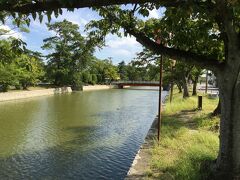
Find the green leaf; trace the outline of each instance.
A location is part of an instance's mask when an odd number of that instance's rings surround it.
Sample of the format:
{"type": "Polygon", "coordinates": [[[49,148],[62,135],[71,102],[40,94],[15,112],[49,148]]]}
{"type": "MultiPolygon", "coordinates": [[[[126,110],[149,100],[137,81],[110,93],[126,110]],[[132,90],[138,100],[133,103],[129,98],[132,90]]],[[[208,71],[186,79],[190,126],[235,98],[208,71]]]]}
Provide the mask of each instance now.
{"type": "Polygon", "coordinates": [[[52,11],[47,11],[48,22],[50,23],[51,19],[51,17],[52,11]]]}
{"type": "Polygon", "coordinates": [[[139,13],[145,17],[149,16],[149,11],[147,9],[143,8],[139,10],[139,13]]]}
{"type": "Polygon", "coordinates": [[[54,9],[54,14],[56,18],[59,16],[59,12],[57,8],[55,11],[54,9]]]}
{"type": "Polygon", "coordinates": [[[62,9],[59,9],[59,13],[61,16],[63,12],[62,9]]]}
{"type": "Polygon", "coordinates": [[[40,16],[39,14],[39,19],[40,23],[42,23],[43,17],[42,13],[40,16]]]}
{"type": "Polygon", "coordinates": [[[37,16],[36,12],[32,12],[31,15],[32,13],[32,17],[35,21],[36,19],[36,14],[37,16]]]}
{"type": "Polygon", "coordinates": [[[12,18],[16,18],[16,13],[15,12],[11,12],[11,15],[14,17],[12,18]]]}

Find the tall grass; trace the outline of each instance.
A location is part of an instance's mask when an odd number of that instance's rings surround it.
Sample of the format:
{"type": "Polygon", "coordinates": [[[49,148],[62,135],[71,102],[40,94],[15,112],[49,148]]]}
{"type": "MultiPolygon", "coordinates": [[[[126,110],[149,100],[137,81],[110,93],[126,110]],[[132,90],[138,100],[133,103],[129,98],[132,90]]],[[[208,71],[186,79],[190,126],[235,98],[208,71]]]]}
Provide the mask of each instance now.
{"type": "Polygon", "coordinates": [[[212,161],[217,158],[218,146],[219,146],[218,131],[219,117],[211,118],[208,113],[212,112],[217,105],[218,100],[208,99],[207,97],[203,97],[203,111],[191,111],[197,108],[197,97],[191,97],[187,99],[182,99],[181,94],[175,94],[174,99],[172,103],[167,102],[163,116],[160,145],[156,141],[152,151],[151,171],[149,175],[158,179],[177,179],[181,180],[203,179],[210,173],[206,171],[205,172],[201,171],[201,168],[206,161],[212,161]]]}

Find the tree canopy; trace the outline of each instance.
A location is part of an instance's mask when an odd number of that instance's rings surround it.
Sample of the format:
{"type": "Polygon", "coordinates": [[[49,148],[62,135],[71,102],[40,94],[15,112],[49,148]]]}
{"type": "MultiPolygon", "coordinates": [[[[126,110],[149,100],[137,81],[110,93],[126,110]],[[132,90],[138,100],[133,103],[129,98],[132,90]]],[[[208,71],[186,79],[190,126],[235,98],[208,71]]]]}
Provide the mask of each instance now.
{"type": "Polygon", "coordinates": [[[38,83],[43,75],[44,75],[44,71],[43,68],[44,66],[41,58],[32,54],[31,51],[29,51],[18,53],[18,51],[14,51],[14,49],[12,49],[12,43],[13,39],[8,39],[10,40],[0,40],[0,50],[1,48],[3,54],[1,55],[0,60],[0,84],[2,85],[1,90],[3,91],[7,91],[9,87],[10,86],[14,86],[19,88],[21,87],[26,90],[29,85],[34,85],[38,83]]]}
{"type": "Polygon", "coordinates": [[[59,86],[64,85],[78,86],[80,79],[81,73],[84,69],[89,61],[93,58],[93,53],[95,45],[89,45],[86,39],[82,37],[78,30],[79,29],[78,25],[72,23],[68,21],[64,20],[63,22],[57,22],[53,24],[47,24],[49,30],[53,30],[56,34],[55,36],[44,39],[44,44],[42,48],[50,51],[51,53],[47,55],[48,63],[48,73],[49,77],[53,79],[54,84],[59,86]]]}

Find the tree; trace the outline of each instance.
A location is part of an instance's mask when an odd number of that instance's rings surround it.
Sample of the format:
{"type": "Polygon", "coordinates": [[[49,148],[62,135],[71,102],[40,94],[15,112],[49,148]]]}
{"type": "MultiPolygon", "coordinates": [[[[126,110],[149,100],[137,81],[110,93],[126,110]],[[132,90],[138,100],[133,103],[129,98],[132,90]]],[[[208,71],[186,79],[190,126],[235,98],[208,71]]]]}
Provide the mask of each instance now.
{"type": "Polygon", "coordinates": [[[128,80],[133,81],[141,81],[142,80],[140,74],[135,66],[131,63],[129,63],[127,67],[127,72],[128,80]]]}
{"type": "Polygon", "coordinates": [[[92,84],[94,85],[98,82],[97,75],[96,74],[92,74],[92,84]]]}
{"type": "Polygon", "coordinates": [[[28,54],[23,54],[16,58],[16,59],[14,63],[16,64],[17,70],[18,71],[17,76],[19,82],[23,89],[28,89],[26,88],[30,85],[36,85],[40,80],[40,79],[44,74],[43,65],[44,67],[42,60],[36,57],[31,56],[28,54]]]}
{"type": "Polygon", "coordinates": [[[1,40],[0,41],[0,79],[1,91],[5,91],[4,92],[8,91],[10,85],[11,86],[15,86],[19,84],[19,67],[16,63],[16,59],[24,52],[21,47],[18,46],[21,44],[18,44],[19,40],[15,41],[17,39],[10,38],[9,39],[1,40]]]}
{"type": "MultiPolygon", "coordinates": [[[[54,9],[57,13],[62,8],[68,8],[97,7],[118,4],[137,3],[141,4],[140,8],[135,8],[131,11],[112,11],[107,10],[101,12],[101,15],[107,14],[110,26],[113,21],[124,28],[126,32],[136,37],[139,42],[157,54],[161,54],[168,57],[204,68],[212,70],[218,78],[222,111],[220,127],[220,149],[215,168],[216,172],[216,176],[220,178],[231,179],[239,177],[240,173],[240,120],[240,83],[240,63],[239,26],[240,2],[235,0],[201,0],[197,1],[185,0],[100,0],[92,1],[84,0],[68,1],[62,0],[50,1],[52,0],[44,1],[21,1],[11,0],[7,2],[2,2],[0,10],[6,10],[14,13],[16,12],[25,13],[47,11],[49,18],[54,9]],[[136,11],[145,15],[149,14],[149,9],[157,8],[163,6],[174,13],[166,13],[166,17],[174,17],[175,21],[171,21],[172,27],[178,27],[178,23],[185,27],[184,21],[177,20],[182,19],[193,20],[197,22],[201,22],[205,25],[198,29],[198,36],[193,36],[193,40],[197,44],[205,39],[210,40],[211,43],[206,45],[206,51],[198,51],[188,48],[188,43],[184,48],[173,46],[167,46],[163,43],[159,44],[154,42],[152,34],[157,26],[146,26],[142,23],[143,26],[136,24],[136,18],[132,14],[136,11]],[[208,51],[216,48],[222,49],[223,55],[212,53],[212,51],[209,55],[208,51]],[[223,46],[212,46],[215,42],[223,44],[223,46]],[[152,4],[142,4],[148,2],[152,4]],[[202,37],[200,34],[204,32],[202,37]],[[122,16],[119,19],[118,15],[122,16]]],[[[176,28],[173,28],[171,32],[169,29],[162,29],[160,33],[165,34],[171,39],[171,36],[178,33],[176,28]]],[[[197,23],[199,28],[201,23],[197,23]]],[[[180,40],[182,36],[178,36],[180,40]]],[[[187,28],[184,30],[191,30],[187,28]]],[[[116,26],[111,27],[116,28],[116,26]]]]}
{"type": "Polygon", "coordinates": [[[44,40],[44,44],[42,48],[53,51],[47,57],[48,61],[47,70],[50,80],[52,78],[55,85],[60,86],[71,85],[75,90],[81,83],[81,73],[86,67],[87,62],[91,60],[93,56],[94,45],[90,45],[84,37],[82,37],[78,30],[79,29],[78,25],[72,23],[65,20],[62,22],[57,22],[53,24],[47,24],[49,30],[55,31],[56,36],[51,37],[44,40]]]}
{"type": "MultiPolygon", "coordinates": [[[[169,59],[165,57],[164,56],[163,73],[163,83],[165,87],[168,87],[170,83],[176,83],[178,86],[183,87],[183,98],[185,98],[189,97],[189,93],[188,82],[189,78],[194,74],[194,67],[185,63],[177,61],[173,68],[172,62],[173,61],[169,59]]],[[[149,74],[150,80],[159,80],[159,69],[160,57],[153,52],[147,49],[144,49],[143,51],[138,54],[138,63],[145,66],[148,70],[147,73],[149,74]],[[150,69],[147,68],[151,67],[150,68],[150,69]]],[[[180,87],[180,92],[182,92],[181,89],[180,87]]]]}
{"type": "Polygon", "coordinates": [[[127,75],[126,66],[124,61],[121,61],[118,65],[118,72],[120,76],[120,79],[123,80],[127,80],[127,75]]]}
{"type": "Polygon", "coordinates": [[[46,14],[52,14],[50,13],[54,12],[56,16],[61,13],[61,8],[66,8],[70,10],[72,10],[75,8],[94,7],[98,7],[110,5],[116,5],[132,3],[138,3],[142,4],[148,2],[159,3],[160,1],[161,5],[166,5],[168,6],[171,5],[179,4],[183,3],[181,1],[176,3],[175,4],[175,0],[174,1],[158,0],[98,0],[94,1],[84,0],[76,0],[69,2],[71,1],[61,0],[54,0],[56,1],[49,0],[45,1],[39,0],[32,1],[28,0],[10,0],[7,2],[4,1],[0,3],[1,6],[0,11],[7,11],[11,12],[15,17],[18,13],[23,14],[27,14],[32,13],[32,16],[36,18],[36,12],[43,12],[47,11],[48,13],[46,14]]]}
{"type": "Polygon", "coordinates": [[[149,80],[149,79],[148,68],[147,70],[146,66],[143,66],[139,64],[139,61],[131,61],[126,67],[127,76],[128,80],[133,81],[145,81],[149,80]]]}
{"type": "Polygon", "coordinates": [[[94,82],[102,84],[109,83],[114,80],[118,80],[120,78],[118,73],[117,71],[117,67],[114,65],[113,65],[111,60],[107,59],[101,60],[94,57],[93,59],[88,66],[89,66],[88,69],[89,73],[88,71],[89,76],[91,76],[91,84],[95,83],[94,82]]]}
{"type": "Polygon", "coordinates": [[[111,81],[119,79],[119,76],[117,72],[117,68],[114,66],[110,60],[103,60],[104,64],[104,68],[103,70],[105,81],[111,82],[111,81]]]}
{"type": "Polygon", "coordinates": [[[183,98],[187,98],[190,97],[188,85],[188,81],[190,77],[191,72],[193,68],[193,66],[189,65],[186,64],[181,62],[177,62],[175,66],[173,71],[171,73],[170,71],[170,76],[171,76],[174,82],[179,83],[180,83],[182,88],[183,88],[183,98]]]}
{"type": "Polygon", "coordinates": [[[200,76],[202,75],[203,71],[201,68],[197,67],[193,67],[192,71],[191,72],[190,77],[193,83],[193,90],[192,95],[195,96],[197,95],[197,84],[200,76]]]}
{"type": "Polygon", "coordinates": [[[129,66],[132,66],[138,74],[138,79],[146,81],[159,81],[160,75],[159,77],[159,73],[160,65],[159,67],[160,61],[160,57],[156,56],[155,55],[155,54],[150,51],[146,49],[143,50],[143,51],[137,54],[137,57],[134,61],[130,62],[129,66]]]}
{"type": "Polygon", "coordinates": [[[9,88],[10,85],[14,86],[18,84],[18,78],[15,65],[13,64],[8,64],[4,66],[1,63],[0,65],[0,88],[2,92],[7,92],[9,88]]]}

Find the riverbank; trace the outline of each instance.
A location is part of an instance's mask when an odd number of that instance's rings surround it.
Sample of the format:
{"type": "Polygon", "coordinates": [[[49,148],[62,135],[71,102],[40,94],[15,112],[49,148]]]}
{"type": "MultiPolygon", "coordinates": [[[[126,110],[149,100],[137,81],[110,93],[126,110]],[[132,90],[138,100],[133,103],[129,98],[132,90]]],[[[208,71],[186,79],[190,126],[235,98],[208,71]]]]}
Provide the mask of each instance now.
{"type": "MultiPolygon", "coordinates": [[[[156,116],[145,138],[144,142],[141,146],[140,149],[136,155],[132,164],[125,179],[126,180],[141,179],[145,179],[147,175],[151,171],[150,168],[152,153],[151,155],[152,148],[153,148],[156,141],[156,137],[158,129],[157,127],[158,123],[158,116],[156,116]]],[[[166,95],[162,101],[163,101],[162,106],[164,110],[165,108],[165,101],[167,100],[167,96],[169,95],[166,95]]]]}
{"type": "Polygon", "coordinates": [[[133,167],[126,179],[199,179],[208,176],[209,170],[206,165],[209,161],[216,159],[219,145],[218,133],[219,123],[219,117],[211,117],[210,114],[217,105],[218,101],[217,99],[210,99],[204,96],[203,99],[203,111],[196,111],[197,103],[197,97],[191,97],[185,100],[183,99],[181,94],[175,93],[174,98],[172,103],[167,102],[165,110],[163,116],[160,145],[159,146],[156,140],[156,128],[155,132],[151,129],[138,155],[138,160],[133,167]],[[151,132],[154,132],[155,136],[151,136],[151,132]]]}
{"type": "Polygon", "coordinates": [[[83,86],[83,91],[87,91],[98,90],[102,90],[111,89],[115,87],[112,85],[90,85],[88,86],[83,86]]]}
{"type": "Polygon", "coordinates": [[[136,155],[134,160],[125,180],[144,179],[146,179],[148,176],[149,172],[151,172],[151,168],[150,170],[151,161],[150,163],[152,156],[151,151],[154,146],[155,140],[156,142],[157,126],[158,118],[156,117],[150,129],[149,130],[144,142],[140,148],[140,149],[136,155]]]}
{"type": "Polygon", "coordinates": [[[68,93],[72,92],[72,91],[71,87],[64,87],[60,88],[52,88],[46,89],[34,90],[18,91],[14,92],[10,92],[0,93],[0,102],[7,101],[23,99],[36,97],[50,95],[66,93],[68,93]]]}
{"type": "MultiPolygon", "coordinates": [[[[72,91],[71,87],[54,88],[50,88],[46,89],[46,88],[37,87],[35,88],[29,88],[29,90],[18,90],[14,91],[14,90],[8,92],[2,93],[0,93],[0,102],[7,101],[23,99],[36,97],[43,96],[58,94],[67,93],[71,93],[72,91]]],[[[83,91],[84,91],[103,90],[115,88],[111,85],[95,85],[93,86],[83,86],[83,91]]]]}

